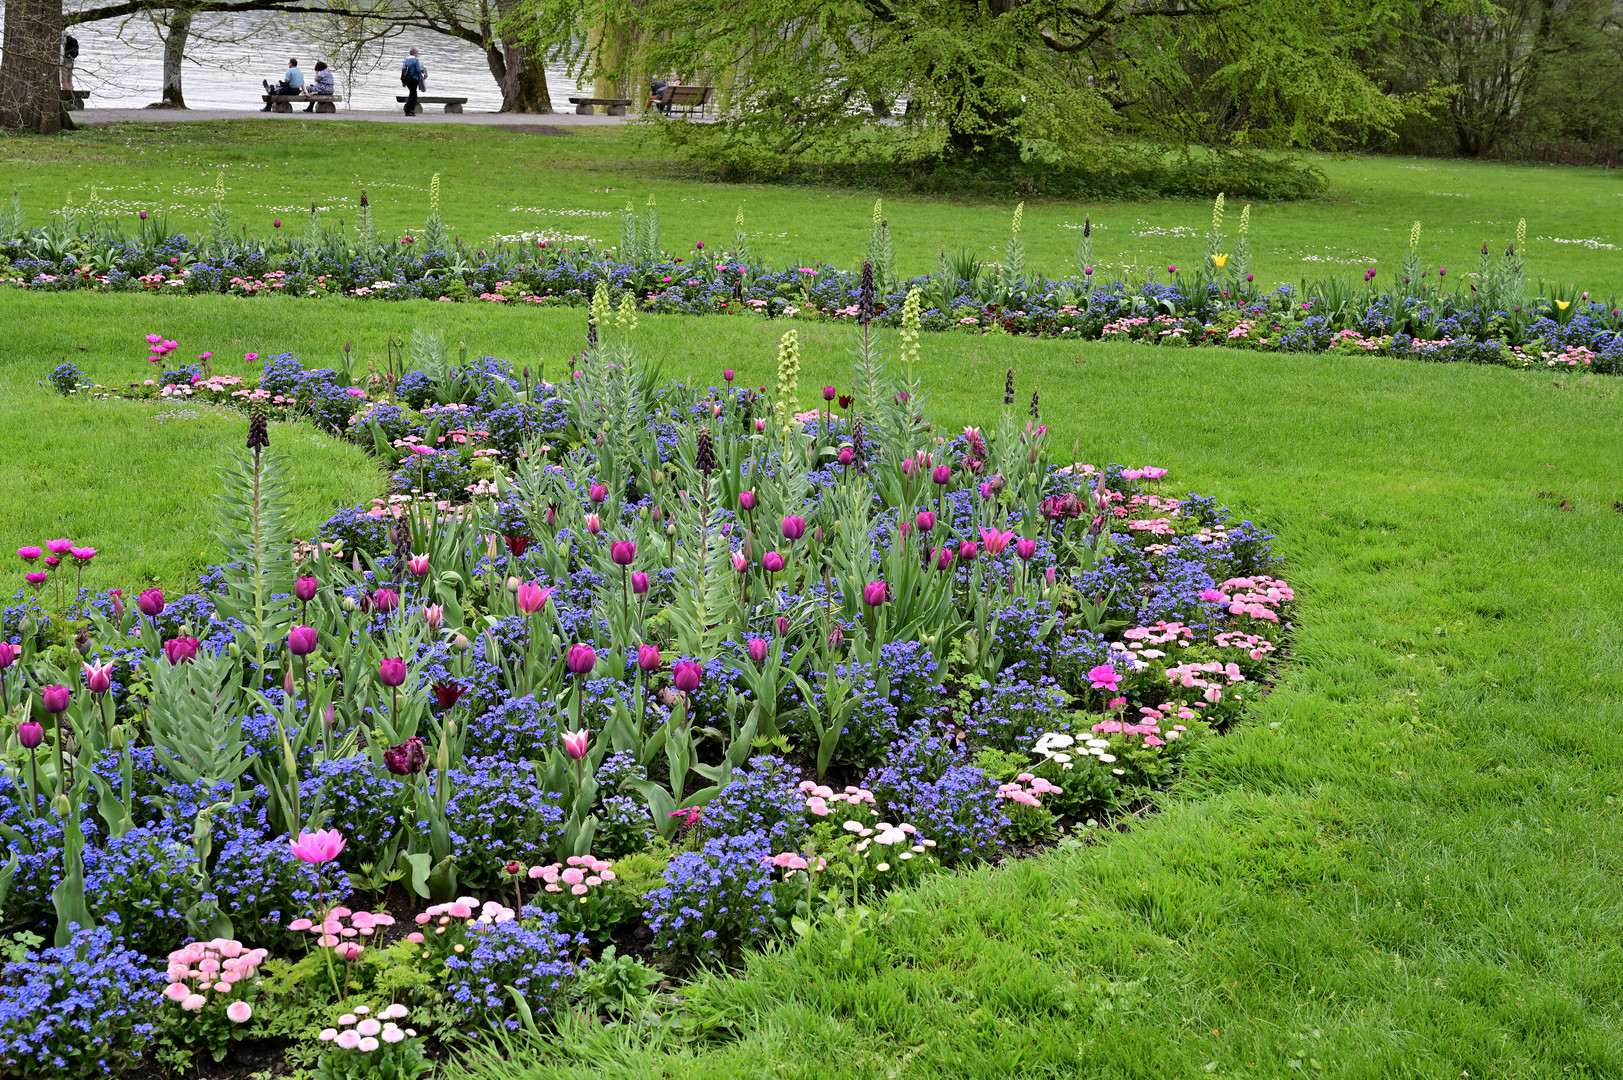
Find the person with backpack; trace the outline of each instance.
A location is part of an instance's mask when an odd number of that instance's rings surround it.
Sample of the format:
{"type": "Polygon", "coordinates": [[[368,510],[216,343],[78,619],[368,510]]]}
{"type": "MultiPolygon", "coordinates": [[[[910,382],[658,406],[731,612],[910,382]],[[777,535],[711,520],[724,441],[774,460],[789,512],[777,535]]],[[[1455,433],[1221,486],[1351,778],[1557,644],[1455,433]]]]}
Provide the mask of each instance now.
{"type": "Polygon", "coordinates": [[[73,74],[75,65],[80,49],[80,44],[74,36],[64,31],[61,38],[60,60],[61,80],[61,88],[69,92],[73,91],[73,74]]]}
{"type": "Polygon", "coordinates": [[[408,92],[404,110],[406,117],[418,114],[418,91],[426,88],[426,69],[419,59],[419,50],[413,46],[403,64],[401,71],[401,84],[408,92]]]}

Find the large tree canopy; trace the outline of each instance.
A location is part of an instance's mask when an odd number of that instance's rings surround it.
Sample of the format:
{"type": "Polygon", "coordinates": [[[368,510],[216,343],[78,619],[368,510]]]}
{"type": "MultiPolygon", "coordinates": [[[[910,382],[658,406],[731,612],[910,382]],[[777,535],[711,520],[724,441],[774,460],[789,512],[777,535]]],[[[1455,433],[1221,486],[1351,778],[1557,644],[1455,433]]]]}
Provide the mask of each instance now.
{"type": "Polygon", "coordinates": [[[726,100],[728,125],[785,153],[838,139],[893,115],[924,146],[950,151],[1002,146],[1075,148],[1109,130],[1225,146],[1302,146],[1388,130],[1406,115],[1412,100],[1385,92],[1365,73],[1360,54],[1401,20],[1403,5],[1379,0],[688,0],[646,5],[637,0],[523,0],[532,33],[572,55],[580,69],[639,88],[651,72],[713,82],[726,100]]]}

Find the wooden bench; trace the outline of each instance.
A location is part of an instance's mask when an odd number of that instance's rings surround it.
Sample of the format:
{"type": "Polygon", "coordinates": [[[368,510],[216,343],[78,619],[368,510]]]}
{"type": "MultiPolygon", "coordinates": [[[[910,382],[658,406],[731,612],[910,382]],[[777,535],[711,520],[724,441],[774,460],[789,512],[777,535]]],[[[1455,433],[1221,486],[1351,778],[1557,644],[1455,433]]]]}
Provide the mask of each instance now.
{"type": "Polygon", "coordinates": [[[596,108],[600,106],[604,108],[604,114],[611,116],[625,116],[631,103],[630,99],[585,97],[569,97],[567,101],[577,106],[577,115],[594,115],[596,108]]]}
{"type": "Polygon", "coordinates": [[[339,95],[266,95],[261,95],[262,100],[270,104],[272,113],[292,113],[294,103],[315,103],[314,113],[336,113],[335,103],[344,99],[339,95]]]}
{"type": "MultiPolygon", "coordinates": [[[[463,107],[469,99],[464,97],[430,96],[419,95],[417,99],[419,105],[426,104],[440,104],[444,106],[444,113],[463,114],[463,107]]],[[[408,101],[408,95],[398,95],[396,101],[403,104],[408,101]]]]}
{"type": "Polygon", "coordinates": [[[668,115],[677,110],[681,111],[684,117],[690,117],[696,111],[704,111],[709,104],[713,88],[709,86],[672,85],[664,87],[658,95],[650,94],[647,109],[656,109],[668,115]]]}
{"type": "Polygon", "coordinates": [[[61,89],[60,94],[60,99],[68,111],[83,110],[86,99],[92,95],[87,91],[61,89]]]}

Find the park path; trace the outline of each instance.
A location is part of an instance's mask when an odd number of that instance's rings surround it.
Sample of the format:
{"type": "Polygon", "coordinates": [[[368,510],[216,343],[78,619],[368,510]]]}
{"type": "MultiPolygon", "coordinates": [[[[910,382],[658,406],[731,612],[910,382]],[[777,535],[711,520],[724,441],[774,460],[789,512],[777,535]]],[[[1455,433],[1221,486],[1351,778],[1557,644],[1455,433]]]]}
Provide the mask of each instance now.
{"type": "Polygon", "coordinates": [[[440,123],[525,128],[567,127],[624,124],[629,118],[597,115],[583,116],[570,112],[543,114],[466,112],[448,115],[435,106],[425,106],[425,112],[409,118],[400,110],[381,111],[349,110],[328,114],[296,112],[290,114],[267,113],[254,109],[199,109],[85,108],[71,114],[76,124],[97,126],[114,122],[177,123],[222,120],[259,120],[272,123],[297,121],[316,122],[440,123]]]}

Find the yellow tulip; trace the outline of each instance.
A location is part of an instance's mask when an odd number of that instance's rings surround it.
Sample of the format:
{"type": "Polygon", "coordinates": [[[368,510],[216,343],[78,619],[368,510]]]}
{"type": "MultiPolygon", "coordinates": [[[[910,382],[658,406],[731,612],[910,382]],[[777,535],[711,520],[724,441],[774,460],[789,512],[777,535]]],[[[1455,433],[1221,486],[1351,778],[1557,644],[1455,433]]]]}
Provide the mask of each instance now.
{"type": "Polygon", "coordinates": [[[1224,267],[1229,256],[1226,254],[1215,254],[1212,257],[1214,263],[1217,268],[1222,268],[1224,267]]]}
{"type": "Polygon", "coordinates": [[[1554,303],[1559,310],[1564,312],[1570,305],[1570,301],[1556,300],[1554,303]]]}

